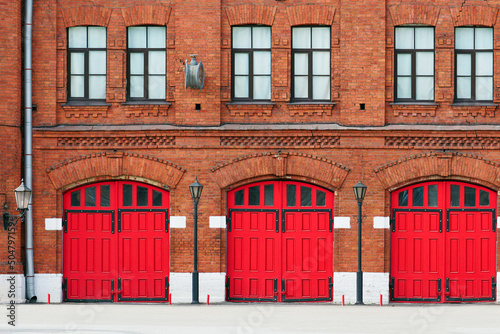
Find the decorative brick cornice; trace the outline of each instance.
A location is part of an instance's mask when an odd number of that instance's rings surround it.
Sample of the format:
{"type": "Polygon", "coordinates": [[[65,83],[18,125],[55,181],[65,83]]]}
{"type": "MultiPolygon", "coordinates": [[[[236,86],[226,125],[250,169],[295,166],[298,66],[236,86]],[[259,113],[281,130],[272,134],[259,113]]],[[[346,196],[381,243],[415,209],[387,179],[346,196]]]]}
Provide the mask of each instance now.
{"type": "Polygon", "coordinates": [[[222,136],[220,139],[220,145],[224,147],[274,147],[278,148],[285,147],[305,147],[312,148],[335,147],[340,145],[340,136],[319,136],[313,135],[315,136],[222,136]]]}
{"type": "Polygon", "coordinates": [[[140,6],[134,6],[122,9],[122,15],[126,26],[145,25],[155,25],[166,26],[169,21],[171,10],[171,8],[166,6],[160,5],[142,5],[140,6]]]}
{"type": "Polygon", "coordinates": [[[82,26],[86,26],[90,25],[107,27],[109,23],[112,12],[112,9],[99,6],[78,6],[76,7],[66,8],[61,10],[63,21],[66,27],[82,26]]]}
{"type": "Polygon", "coordinates": [[[389,8],[394,26],[397,26],[407,24],[424,24],[434,26],[436,26],[439,15],[439,8],[434,6],[411,4],[406,5],[402,5],[392,6],[389,8]]]}
{"type": "Polygon", "coordinates": [[[433,136],[429,137],[423,136],[385,136],[385,147],[412,148],[441,149],[461,149],[465,148],[484,149],[500,149],[500,137],[487,136],[477,137],[473,137],[463,136],[459,137],[441,136],[433,136]]]}
{"type": "Polygon", "coordinates": [[[65,116],[68,118],[81,118],[79,117],[88,118],[90,117],[95,118],[101,117],[106,118],[107,116],[107,112],[110,106],[111,105],[90,106],[92,105],[86,106],[78,106],[62,105],[62,107],[65,112],[65,116]]]}
{"type": "Polygon", "coordinates": [[[306,5],[291,6],[287,8],[288,18],[291,26],[306,25],[332,25],[334,20],[335,12],[335,8],[331,6],[320,5],[316,4],[308,4],[306,5]]]}
{"type": "Polygon", "coordinates": [[[477,183],[491,188],[500,189],[500,164],[494,162],[477,155],[458,152],[442,151],[430,152],[407,157],[382,166],[374,170],[384,188],[390,191],[406,185],[426,180],[439,179],[454,179],[477,183]]]}
{"type": "Polygon", "coordinates": [[[71,137],[57,137],[57,146],[72,149],[79,147],[92,148],[121,148],[125,147],[158,148],[175,146],[176,140],[175,136],[161,135],[139,135],[135,136],[113,136],[91,137],[87,136],[81,137],[69,136],[71,137]]]}
{"type": "Polygon", "coordinates": [[[265,178],[292,178],[318,184],[325,187],[332,188],[340,188],[348,174],[350,169],[340,164],[327,159],[307,154],[291,152],[286,154],[279,151],[275,153],[270,152],[251,155],[238,158],[218,166],[210,170],[214,179],[221,188],[227,188],[265,178]]]}
{"type": "Polygon", "coordinates": [[[235,25],[254,24],[260,24],[265,25],[272,26],[276,12],[276,7],[272,6],[261,5],[247,4],[242,5],[232,6],[224,8],[231,26],[235,25]]]}
{"type": "Polygon", "coordinates": [[[454,27],[460,26],[473,25],[486,26],[491,27],[495,24],[498,13],[498,8],[486,6],[462,6],[460,7],[452,8],[450,9],[453,21],[454,27]]]}
{"type": "Polygon", "coordinates": [[[157,158],[145,155],[117,151],[113,151],[79,156],[65,160],[48,168],[46,171],[55,189],[68,189],[78,185],[102,180],[117,179],[127,179],[149,181],[154,184],[172,189],[175,188],[186,170],[170,162],[157,158]]]}

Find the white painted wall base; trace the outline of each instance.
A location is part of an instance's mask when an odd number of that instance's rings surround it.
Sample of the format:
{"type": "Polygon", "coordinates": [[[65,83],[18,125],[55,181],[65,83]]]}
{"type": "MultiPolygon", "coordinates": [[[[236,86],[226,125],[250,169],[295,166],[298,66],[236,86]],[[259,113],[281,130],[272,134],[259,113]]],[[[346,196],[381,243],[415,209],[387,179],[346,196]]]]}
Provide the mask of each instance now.
{"type": "MultiPolygon", "coordinates": [[[[199,303],[206,303],[207,295],[210,295],[210,303],[215,302],[223,302],[225,299],[225,273],[199,273],[199,303]]],[[[170,292],[172,296],[172,303],[192,303],[192,273],[172,273],[170,275],[170,292]]]]}
{"type": "Polygon", "coordinates": [[[16,303],[26,303],[25,294],[25,279],[24,275],[20,274],[12,275],[8,275],[2,274],[0,277],[0,304],[8,304],[12,299],[16,303]]]}
{"type": "Polygon", "coordinates": [[[51,303],[61,303],[63,299],[62,282],[62,274],[35,274],[35,294],[37,298],[37,302],[42,303],[48,303],[48,294],[50,294],[51,303]]]}
{"type": "MultiPolygon", "coordinates": [[[[389,273],[375,273],[363,272],[363,302],[366,304],[380,304],[380,296],[382,293],[383,300],[383,304],[388,304],[389,300],[389,273]]],[[[356,301],[356,282],[357,280],[355,272],[334,272],[334,303],[342,303],[342,296],[344,295],[345,304],[354,304],[356,301]]]]}

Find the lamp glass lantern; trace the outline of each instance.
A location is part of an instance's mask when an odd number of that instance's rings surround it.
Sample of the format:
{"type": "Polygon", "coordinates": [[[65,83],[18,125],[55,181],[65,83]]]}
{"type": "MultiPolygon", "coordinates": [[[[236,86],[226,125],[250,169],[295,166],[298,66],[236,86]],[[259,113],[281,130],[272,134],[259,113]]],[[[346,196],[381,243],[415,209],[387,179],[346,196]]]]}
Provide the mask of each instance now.
{"type": "Polygon", "coordinates": [[[196,181],[189,186],[189,187],[193,201],[198,201],[201,196],[202,191],[203,189],[203,185],[200,184],[196,177],[196,181]]]}
{"type": "Polygon", "coordinates": [[[16,202],[18,211],[23,211],[28,209],[29,202],[32,194],[32,190],[25,186],[24,181],[22,181],[20,186],[14,190],[15,194],[16,202]]]}
{"type": "Polygon", "coordinates": [[[362,202],[365,196],[367,190],[367,186],[365,185],[360,181],[353,187],[353,188],[355,196],[358,202],[362,202]]]}

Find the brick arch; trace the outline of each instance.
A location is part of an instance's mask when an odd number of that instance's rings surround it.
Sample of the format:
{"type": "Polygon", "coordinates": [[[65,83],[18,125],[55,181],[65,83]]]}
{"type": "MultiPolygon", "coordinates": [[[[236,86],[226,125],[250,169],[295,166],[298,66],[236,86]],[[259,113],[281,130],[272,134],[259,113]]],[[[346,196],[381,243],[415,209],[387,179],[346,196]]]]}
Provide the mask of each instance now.
{"type": "Polygon", "coordinates": [[[423,24],[427,25],[436,26],[438,20],[440,9],[437,7],[426,5],[409,4],[411,5],[401,5],[393,6],[389,8],[393,22],[394,26],[402,25],[407,24],[423,24]]]}
{"type": "Polygon", "coordinates": [[[47,169],[46,171],[55,189],[62,190],[66,190],[82,184],[104,180],[117,179],[125,179],[141,181],[145,181],[151,184],[170,189],[174,189],[180,180],[186,170],[165,160],[144,155],[121,152],[102,152],[99,153],[75,157],[54,165],[47,169]]]}
{"type": "Polygon", "coordinates": [[[140,6],[135,6],[124,8],[121,10],[124,21],[126,26],[145,25],[155,25],[166,26],[169,21],[171,11],[171,7],[160,5],[138,5],[140,6]]]}
{"type": "Polygon", "coordinates": [[[306,25],[332,25],[334,20],[335,12],[335,8],[331,6],[320,5],[314,4],[309,4],[305,5],[292,6],[287,8],[287,12],[289,20],[291,26],[306,25]]]}
{"type": "Polygon", "coordinates": [[[276,13],[276,7],[263,5],[245,4],[243,5],[232,6],[224,8],[231,26],[235,25],[252,24],[260,24],[265,25],[272,26],[276,13]]]}
{"type": "Polygon", "coordinates": [[[230,189],[246,183],[258,181],[273,178],[280,178],[293,179],[301,181],[305,181],[322,186],[329,189],[341,187],[350,169],[327,159],[300,153],[269,153],[264,153],[241,157],[211,169],[212,176],[221,189],[230,189]]]}
{"type": "Polygon", "coordinates": [[[458,152],[431,152],[422,154],[410,156],[382,166],[374,170],[375,173],[386,190],[391,191],[410,184],[429,180],[442,179],[446,180],[448,179],[465,181],[483,185],[496,190],[500,189],[500,164],[487,160],[480,156],[458,152]]]}
{"type": "Polygon", "coordinates": [[[498,12],[498,8],[491,7],[485,6],[463,6],[461,7],[451,8],[451,12],[453,23],[455,27],[460,26],[472,25],[493,27],[496,21],[497,16],[498,12]]]}
{"type": "Polygon", "coordinates": [[[62,9],[61,13],[64,23],[67,28],[77,26],[86,26],[90,25],[107,27],[109,23],[112,12],[112,9],[99,6],[78,6],[76,7],[62,9]]]}

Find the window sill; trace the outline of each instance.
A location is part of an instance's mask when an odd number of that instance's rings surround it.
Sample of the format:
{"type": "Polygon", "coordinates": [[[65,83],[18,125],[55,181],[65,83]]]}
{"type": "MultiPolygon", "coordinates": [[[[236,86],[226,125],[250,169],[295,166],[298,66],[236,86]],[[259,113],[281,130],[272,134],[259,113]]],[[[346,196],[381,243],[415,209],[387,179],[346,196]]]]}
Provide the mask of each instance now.
{"type": "Polygon", "coordinates": [[[488,117],[495,117],[495,111],[498,105],[492,102],[456,102],[450,105],[454,110],[454,117],[464,117],[471,116],[475,117],[479,116],[488,117]]]}
{"type": "Polygon", "coordinates": [[[167,116],[167,111],[171,104],[170,102],[162,101],[128,101],[121,104],[124,108],[126,117],[136,117],[153,116],[151,117],[167,116]]]}
{"type": "Polygon", "coordinates": [[[271,116],[273,107],[276,105],[272,102],[262,101],[234,101],[226,103],[226,107],[228,108],[230,115],[235,116],[242,116],[246,115],[253,116],[271,116]]]}
{"type": "Polygon", "coordinates": [[[334,108],[336,104],[335,102],[327,101],[293,101],[295,102],[290,102],[286,104],[287,107],[291,116],[295,116],[296,115],[301,116],[324,115],[331,116],[334,108]]]}
{"type": "Polygon", "coordinates": [[[146,101],[130,101],[124,102],[121,104],[125,106],[130,105],[163,105],[161,106],[166,105],[170,106],[171,104],[170,102],[164,101],[148,101],[144,100],[146,101]]]}
{"type": "Polygon", "coordinates": [[[96,118],[100,116],[105,118],[107,115],[107,110],[112,105],[102,101],[69,101],[61,104],[61,106],[65,112],[66,117],[72,118],[70,117],[81,118],[79,117],[90,118],[88,117],[96,118]]]}
{"type": "Polygon", "coordinates": [[[393,110],[393,116],[404,116],[406,117],[411,116],[417,117],[415,116],[421,116],[425,117],[427,116],[434,117],[436,114],[436,110],[440,105],[436,103],[432,102],[419,102],[395,102],[389,103],[393,110]]]}

